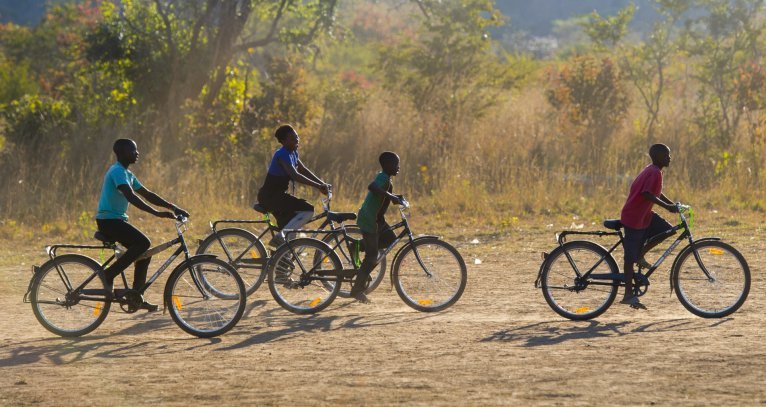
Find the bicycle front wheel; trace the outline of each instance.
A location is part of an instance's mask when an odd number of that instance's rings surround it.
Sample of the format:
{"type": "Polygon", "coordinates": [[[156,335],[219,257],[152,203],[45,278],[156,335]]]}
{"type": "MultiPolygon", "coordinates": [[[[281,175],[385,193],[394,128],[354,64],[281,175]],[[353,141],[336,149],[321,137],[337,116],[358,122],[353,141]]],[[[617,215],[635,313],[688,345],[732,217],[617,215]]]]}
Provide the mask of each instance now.
{"type": "Polygon", "coordinates": [[[609,274],[615,276],[619,275],[619,269],[613,258],[606,249],[595,243],[587,241],[570,241],[555,249],[549,254],[544,262],[541,276],[542,292],[547,303],[555,312],[564,317],[573,320],[587,320],[599,316],[609,308],[615,299],[619,285],[618,280],[596,280],[590,279],[584,280],[579,277],[592,270],[593,274],[609,274]]]}
{"type": "MultiPolygon", "coordinates": [[[[248,296],[255,292],[261,285],[266,275],[265,265],[268,260],[268,254],[262,242],[253,234],[246,230],[238,228],[225,228],[211,234],[204,239],[197,250],[196,254],[215,254],[218,258],[226,261],[237,270],[245,285],[248,296]]],[[[215,290],[215,286],[210,286],[211,290],[215,290]]]]}
{"type": "Polygon", "coordinates": [[[400,298],[409,306],[419,311],[432,312],[443,310],[454,304],[461,296],[464,291],[467,280],[467,270],[464,260],[457,250],[449,244],[436,238],[426,238],[417,240],[405,247],[396,260],[392,272],[393,283],[400,298]]]}
{"type": "MultiPolygon", "coordinates": [[[[355,269],[355,260],[358,259],[360,264],[364,255],[364,251],[361,246],[361,241],[362,237],[361,230],[356,226],[346,226],[346,236],[342,233],[330,233],[325,235],[321,240],[333,247],[340,260],[344,269],[355,269]]],[[[379,259],[378,265],[371,271],[369,278],[369,284],[365,290],[365,294],[369,294],[379,286],[385,276],[386,266],[386,256],[379,259]]],[[[350,285],[348,290],[344,289],[340,290],[338,295],[346,298],[350,297],[350,285]]],[[[331,284],[327,282],[324,284],[331,284]]]]}
{"type": "Polygon", "coordinates": [[[197,337],[207,338],[220,335],[228,331],[236,325],[243,314],[246,302],[246,290],[242,280],[235,269],[221,259],[205,257],[203,258],[192,258],[175,269],[169,277],[166,285],[164,299],[172,318],[177,325],[186,332],[197,337]],[[212,293],[210,287],[216,287],[212,293]]]}
{"type": "Polygon", "coordinates": [[[748,296],[751,280],[749,267],[745,259],[734,247],[719,241],[706,241],[694,244],[696,251],[699,256],[699,262],[694,255],[694,250],[685,250],[680,256],[673,271],[673,281],[677,296],[682,305],[693,314],[706,318],[720,318],[731,314],[740,308],[748,296]]]}
{"type": "Polygon", "coordinates": [[[54,334],[65,337],[75,337],[84,335],[96,329],[105,320],[111,305],[111,300],[107,299],[104,281],[100,265],[94,260],[85,256],[73,254],[65,254],[57,257],[45,263],[35,275],[31,287],[30,300],[35,316],[42,326],[54,334]],[[81,290],[75,291],[79,286],[98,272],[98,274],[81,290]]]}
{"type": "Polygon", "coordinates": [[[318,312],[330,305],[338,294],[341,284],[338,274],[342,269],[341,262],[335,252],[326,244],[318,240],[310,238],[299,238],[281,246],[272,255],[268,267],[268,280],[269,288],[275,300],[285,309],[295,314],[310,314],[318,312]],[[328,276],[325,272],[333,273],[328,276]]]}

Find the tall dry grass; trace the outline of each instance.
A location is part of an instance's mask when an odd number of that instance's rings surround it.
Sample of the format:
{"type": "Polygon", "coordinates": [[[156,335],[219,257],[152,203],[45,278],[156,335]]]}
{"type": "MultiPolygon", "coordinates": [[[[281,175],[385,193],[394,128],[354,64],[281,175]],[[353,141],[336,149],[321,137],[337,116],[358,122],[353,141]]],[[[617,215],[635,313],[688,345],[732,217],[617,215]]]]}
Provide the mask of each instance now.
{"type": "MultiPolygon", "coordinates": [[[[448,140],[436,116],[423,115],[391,95],[373,95],[355,121],[341,128],[297,129],[304,136],[300,150],[303,161],[324,179],[335,185],[335,209],[356,211],[365,196],[366,187],[379,169],[376,157],[384,150],[396,151],[401,157],[401,174],[394,179],[395,190],[404,194],[414,203],[418,222],[433,229],[456,226],[510,228],[520,219],[547,224],[574,216],[594,220],[618,216],[632,178],[650,161],[647,154],[649,143],[640,133],[641,109],[634,105],[618,132],[600,144],[600,161],[583,161],[584,147],[559,129],[539,87],[530,87],[514,94],[508,101],[481,119],[455,125],[448,140]]],[[[103,138],[88,145],[74,145],[70,160],[50,162],[41,167],[31,167],[31,156],[1,156],[11,173],[2,174],[1,186],[5,192],[0,201],[0,237],[29,237],[38,233],[67,234],[86,237],[91,228],[104,173],[113,160],[110,138],[103,138]],[[45,171],[45,177],[33,177],[32,171],[45,171]],[[32,185],[26,179],[42,180],[32,185]]],[[[766,208],[763,171],[754,170],[752,157],[764,157],[764,146],[752,144],[745,123],[730,147],[733,156],[722,171],[716,156],[705,156],[690,120],[693,105],[682,100],[667,100],[656,140],[670,145],[674,160],[665,175],[665,191],[668,196],[703,208],[762,213],[766,208]]],[[[249,208],[262,182],[271,152],[278,147],[276,142],[266,143],[256,156],[201,150],[165,163],[154,143],[139,144],[142,158],[132,169],[146,186],[193,212],[199,233],[203,233],[207,219],[256,216],[249,208]]],[[[318,195],[306,187],[296,191],[319,206],[318,195]]],[[[148,218],[131,210],[135,219],[148,218]]]]}

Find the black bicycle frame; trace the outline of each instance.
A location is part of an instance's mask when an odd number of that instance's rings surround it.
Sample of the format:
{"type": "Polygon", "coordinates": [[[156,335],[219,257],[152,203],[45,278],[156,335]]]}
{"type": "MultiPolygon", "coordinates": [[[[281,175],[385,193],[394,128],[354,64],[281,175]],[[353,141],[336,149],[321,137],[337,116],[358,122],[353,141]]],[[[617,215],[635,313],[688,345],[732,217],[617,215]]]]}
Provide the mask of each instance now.
{"type": "MultiPolygon", "coordinates": [[[[254,247],[255,243],[254,241],[234,259],[218,233],[216,226],[219,224],[259,224],[264,223],[268,226],[257,237],[257,241],[262,241],[262,239],[266,234],[270,232],[272,237],[281,230],[276,226],[272,225],[268,217],[262,220],[244,220],[228,219],[211,222],[211,228],[219,243],[222,247],[228,259],[229,259],[233,262],[239,262],[245,254],[254,247]]],[[[324,229],[329,225],[332,230],[337,230],[334,223],[328,217],[319,227],[319,229],[324,229]]],[[[328,211],[325,211],[311,218],[307,223],[310,223],[327,216],[328,211]]]]}
{"type": "MultiPolygon", "coordinates": [[[[147,258],[164,251],[176,245],[180,245],[174,252],[157,270],[147,281],[139,292],[143,294],[182,252],[187,260],[190,258],[187,244],[182,232],[178,231],[178,237],[172,240],[153,247],[141,255],[137,260],[147,258]]],[[[97,295],[104,290],[85,290],[84,287],[92,281],[98,275],[98,271],[95,272],[76,288],[73,288],[65,273],[57,267],[57,272],[66,286],[68,291],[82,293],[78,297],[79,300],[93,301],[103,301],[105,297],[92,297],[89,295],[97,295]]],[[[116,244],[105,243],[101,246],[93,245],[53,245],[48,248],[48,252],[51,259],[55,258],[57,249],[63,248],[94,249],[106,249],[117,250],[116,244]]],[[[199,290],[204,294],[204,291],[195,273],[191,273],[192,279],[199,290]]],[[[102,270],[116,258],[116,252],[100,265],[102,270]]],[[[123,282],[126,288],[128,287],[124,269],[121,273],[123,282]]]]}
{"type": "MultiPolygon", "coordinates": [[[[619,230],[614,232],[609,232],[597,231],[593,232],[563,231],[557,239],[560,246],[565,243],[567,235],[581,235],[602,236],[617,235],[620,239],[607,250],[607,255],[602,256],[590,269],[583,273],[581,273],[571,256],[567,251],[563,251],[569,263],[575,271],[579,279],[584,280],[590,279],[597,280],[618,280],[623,281],[624,274],[620,273],[616,274],[594,274],[593,271],[606,260],[607,256],[623,243],[624,237],[623,232],[619,230]]],[[[686,239],[693,246],[692,235],[685,220],[681,220],[683,221],[668,231],[653,237],[646,243],[650,243],[654,240],[663,239],[670,235],[674,234],[680,230],[684,230],[655,262],[642,277],[647,279],[655,272],[664,261],[681,242],[686,239]]],[[[698,254],[695,249],[693,252],[698,263],[707,277],[711,278],[709,273],[702,262],[698,254]]],[[[612,283],[602,283],[590,281],[589,284],[604,285],[612,285],[612,283]]]]}

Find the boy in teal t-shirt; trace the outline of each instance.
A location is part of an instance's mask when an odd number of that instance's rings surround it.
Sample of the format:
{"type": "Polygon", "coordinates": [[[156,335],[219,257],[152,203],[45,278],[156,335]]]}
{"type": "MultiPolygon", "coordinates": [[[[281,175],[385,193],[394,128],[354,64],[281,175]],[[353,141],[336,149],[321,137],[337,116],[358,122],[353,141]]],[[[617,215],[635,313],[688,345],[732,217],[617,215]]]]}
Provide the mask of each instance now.
{"type": "Polygon", "coordinates": [[[403,199],[402,195],[393,195],[391,177],[398,175],[400,158],[394,152],[386,151],[379,156],[379,160],[382,170],[368,187],[368,193],[358,213],[357,223],[362,233],[365,250],[365,256],[359,270],[354,284],[351,290],[351,296],[362,302],[369,302],[364,293],[365,283],[378,260],[379,243],[384,242],[384,247],[395,239],[394,233],[385,221],[384,215],[390,202],[401,204],[403,199]]]}

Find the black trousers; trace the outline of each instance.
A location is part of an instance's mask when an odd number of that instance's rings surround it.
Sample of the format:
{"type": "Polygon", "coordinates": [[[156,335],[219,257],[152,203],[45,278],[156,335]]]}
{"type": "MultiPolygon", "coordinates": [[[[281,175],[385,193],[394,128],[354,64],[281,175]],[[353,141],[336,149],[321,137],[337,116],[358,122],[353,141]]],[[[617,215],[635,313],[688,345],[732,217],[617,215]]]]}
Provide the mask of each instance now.
{"type": "MultiPolygon", "coordinates": [[[[113,263],[104,271],[107,279],[112,280],[123,271],[141,255],[147,251],[151,246],[151,241],[138,229],[121,219],[96,219],[99,231],[128,249],[113,263]]],[[[147,258],[135,262],[135,271],[133,285],[133,290],[141,290],[146,282],[147,270],[152,258],[147,258]]]]}
{"type": "Polygon", "coordinates": [[[396,238],[395,233],[391,230],[389,225],[384,221],[379,221],[376,233],[368,233],[362,232],[365,256],[357,273],[357,277],[351,290],[351,294],[354,295],[360,292],[364,291],[364,285],[367,279],[377,264],[379,250],[387,248],[396,238]]]}

